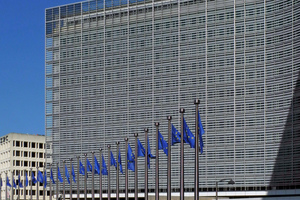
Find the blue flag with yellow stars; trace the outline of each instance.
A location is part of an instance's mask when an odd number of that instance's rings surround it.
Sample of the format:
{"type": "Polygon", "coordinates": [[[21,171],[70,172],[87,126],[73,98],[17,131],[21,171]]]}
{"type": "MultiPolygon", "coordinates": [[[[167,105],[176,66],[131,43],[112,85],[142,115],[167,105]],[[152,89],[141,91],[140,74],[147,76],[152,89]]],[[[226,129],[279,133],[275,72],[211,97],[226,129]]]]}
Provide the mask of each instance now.
{"type": "Polygon", "coordinates": [[[13,177],[13,187],[16,188],[17,187],[15,181],[13,177]]]}
{"type": "Polygon", "coordinates": [[[105,161],[103,154],[102,157],[102,174],[104,175],[108,175],[107,167],[105,161]]]}
{"type": "Polygon", "coordinates": [[[48,173],[44,172],[44,182],[43,185],[45,189],[47,185],[47,174],[48,173]]]}
{"type": "Polygon", "coordinates": [[[25,170],[25,187],[27,187],[29,182],[28,179],[27,172],[25,170]]]}
{"type": "Polygon", "coordinates": [[[110,166],[115,166],[116,169],[117,167],[117,163],[113,155],[112,151],[110,151],[111,155],[110,160],[111,158],[110,162],[111,162],[110,166]]]}
{"type": "Polygon", "coordinates": [[[138,144],[138,157],[144,157],[145,155],[145,149],[139,139],[137,140],[138,144]]]}
{"type": "Polygon", "coordinates": [[[203,149],[204,145],[202,136],[205,132],[202,124],[199,111],[198,112],[198,130],[199,138],[200,146],[200,150],[201,154],[203,153],[203,149]]]}
{"type": "Polygon", "coordinates": [[[41,183],[43,183],[43,176],[42,172],[38,170],[37,180],[41,183]]]}
{"type": "Polygon", "coordinates": [[[80,173],[80,174],[85,175],[85,168],[80,160],[80,171],[79,169],[80,173]]]}
{"type": "Polygon", "coordinates": [[[121,154],[119,149],[118,161],[120,170],[120,171],[123,175],[123,172],[121,160],[121,154]]]}
{"type": "Polygon", "coordinates": [[[172,125],[172,145],[177,144],[175,143],[180,143],[181,141],[181,135],[179,131],[175,128],[173,124],[172,125]]]}
{"type": "Polygon", "coordinates": [[[60,182],[63,182],[63,179],[60,172],[59,168],[58,166],[57,172],[58,178],[60,182]]]}
{"type": "Polygon", "coordinates": [[[76,179],[75,181],[76,178],[74,168],[72,163],[72,175],[74,183],[76,183],[76,179]]]}
{"type": "Polygon", "coordinates": [[[87,160],[87,164],[88,168],[87,169],[87,173],[88,171],[92,172],[92,165],[88,159],[87,160]]]}
{"type": "Polygon", "coordinates": [[[158,135],[159,143],[158,141],[159,146],[158,149],[163,149],[164,152],[167,156],[168,154],[168,144],[164,139],[160,132],[161,131],[158,131],[158,135]]]}
{"type": "Polygon", "coordinates": [[[53,173],[52,168],[51,169],[50,174],[50,178],[53,184],[55,184],[53,173]]]}
{"type": "Polygon", "coordinates": [[[34,175],[34,172],[32,170],[31,180],[34,185],[35,183],[36,185],[37,181],[34,175]]]}
{"type": "Polygon", "coordinates": [[[69,184],[70,184],[70,175],[67,168],[67,165],[65,165],[65,175],[69,184]]]}
{"type": "Polygon", "coordinates": [[[94,156],[95,161],[94,165],[95,163],[95,173],[99,175],[100,173],[100,166],[97,160],[96,156],[94,156]]]}
{"type": "Polygon", "coordinates": [[[11,184],[9,182],[9,178],[7,176],[6,181],[6,185],[10,187],[11,187],[11,184]]]}
{"type": "Polygon", "coordinates": [[[23,185],[21,181],[20,174],[18,176],[18,184],[20,188],[23,188],[23,185]]]}
{"type": "Polygon", "coordinates": [[[135,169],[135,157],[133,153],[129,143],[128,144],[127,160],[127,163],[128,169],[133,171],[134,173],[135,169]]]}
{"type": "Polygon", "coordinates": [[[190,130],[184,118],[183,119],[183,133],[184,131],[183,135],[184,141],[189,144],[190,144],[191,149],[192,148],[195,148],[195,138],[193,134],[190,130]]]}

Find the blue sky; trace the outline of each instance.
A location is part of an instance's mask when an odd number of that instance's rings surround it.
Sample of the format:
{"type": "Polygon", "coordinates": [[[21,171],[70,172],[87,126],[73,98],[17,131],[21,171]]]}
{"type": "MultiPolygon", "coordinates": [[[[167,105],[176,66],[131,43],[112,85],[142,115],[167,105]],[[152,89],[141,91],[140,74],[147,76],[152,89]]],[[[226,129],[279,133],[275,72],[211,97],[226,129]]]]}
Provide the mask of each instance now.
{"type": "Polygon", "coordinates": [[[0,136],[13,132],[35,134],[44,134],[45,121],[44,112],[44,54],[44,43],[45,39],[44,35],[45,19],[44,13],[46,8],[80,1],[70,0],[0,0],[0,136]]]}

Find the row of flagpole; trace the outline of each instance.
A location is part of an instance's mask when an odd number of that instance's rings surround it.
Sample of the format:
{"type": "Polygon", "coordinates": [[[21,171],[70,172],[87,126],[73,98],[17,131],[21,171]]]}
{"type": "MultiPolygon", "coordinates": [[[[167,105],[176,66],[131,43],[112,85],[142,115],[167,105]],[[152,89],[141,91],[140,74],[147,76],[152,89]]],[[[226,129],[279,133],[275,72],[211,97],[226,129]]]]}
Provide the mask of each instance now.
{"type": "MultiPolygon", "coordinates": [[[[145,200],[148,200],[148,168],[150,168],[150,158],[156,158],[155,171],[155,200],[159,200],[159,149],[162,149],[167,156],[167,200],[171,200],[171,146],[177,143],[180,143],[180,200],[184,200],[184,142],[189,144],[193,148],[195,148],[195,163],[194,198],[195,200],[199,200],[199,150],[203,151],[203,144],[202,135],[205,133],[202,125],[198,108],[200,102],[197,98],[194,102],[195,106],[195,137],[188,127],[184,117],[185,109],[181,108],[179,112],[181,116],[181,129],[179,133],[171,122],[172,118],[171,116],[167,116],[168,124],[168,142],[165,141],[159,130],[159,123],[155,122],[156,132],[156,148],[155,157],[151,153],[147,128],[144,129],[145,137],[145,142],[146,148],[144,148],[138,137],[137,133],[134,134],[135,138],[135,151],[134,155],[127,138],[125,138],[125,143],[126,153],[125,157],[127,161],[125,165],[125,199],[128,200],[128,170],[134,171],[135,177],[135,200],[138,199],[138,163],[137,157],[145,157],[145,200]],[[198,139],[200,144],[198,146],[198,139]]],[[[87,171],[92,171],[92,200],[96,199],[95,198],[94,178],[95,172],[99,175],[99,197],[101,200],[103,195],[102,186],[102,175],[108,175],[108,187],[107,194],[108,200],[111,200],[110,175],[110,166],[114,165],[116,168],[116,199],[119,200],[119,170],[123,175],[123,170],[121,160],[121,156],[119,146],[120,142],[116,142],[118,159],[114,158],[113,154],[110,150],[111,146],[107,144],[108,156],[108,161],[109,167],[107,168],[102,152],[103,149],[99,149],[100,153],[99,164],[94,152],[91,152],[93,160],[92,165],[89,161],[85,152],[84,157],[85,165],[84,167],[80,160],[80,156],[77,156],[77,181],[76,178],[75,171],[72,163],[72,159],[70,159],[70,165],[69,171],[65,159],[63,162],[65,169],[62,177],[59,168],[59,163],[57,163],[57,171],[56,182],[55,182],[52,169],[52,163],[50,170],[50,200],[52,200],[52,184],[56,184],[56,198],[59,199],[58,190],[58,182],[63,183],[63,191],[62,198],[65,200],[65,177],[70,185],[70,200],[72,200],[72,181],[69,172],[70,169],[74,183],[77,183],[77,200],[79,200],[80,191],[79,190],[79,176],[80,174],[84,175],[84,200],[87,200],[87,171]]],[[[31,178],[30,191],[31,196],[30,200],[32,200],[32,185],[36,183],[36,196],[39,200],[39,196],[38,181],[44,185],[43,200],[45,200],[45,190],[47,183],[47,173],[44,165],[44,175],[37,169],[37,178],[36,180],[31,168],[30,170],[31,178]]],[[[24,200],[26,200],[26,188],[28,185],[27,171],[24,171],[24,177],[25,184],[23,186],[20,179],[20,173],[19,175],[18,188],[24,187],[24,200]]],[[[11,187],[6,173],[6,198],[7,196],[7,186],[11,187]]],[[[15,187],[14,179],[12,174],[13,186],[15,187]]],[[[1,183],[0,187],[2,187],[2,178],[1,183]]],[[[17,195],[21,195],[19,191],[17,195]]]]}

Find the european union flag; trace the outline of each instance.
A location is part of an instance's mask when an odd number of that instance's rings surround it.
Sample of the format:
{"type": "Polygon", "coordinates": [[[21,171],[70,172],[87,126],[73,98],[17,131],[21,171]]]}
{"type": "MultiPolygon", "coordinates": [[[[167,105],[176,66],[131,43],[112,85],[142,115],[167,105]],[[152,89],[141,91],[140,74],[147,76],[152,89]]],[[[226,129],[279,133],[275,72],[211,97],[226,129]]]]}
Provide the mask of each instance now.
{"type": "Polygon", "coordinates": [[[147,162],[149,170],[150,168],[150,158],[157,158],[151,154],[150,144],[149,141],[149,137],[147,138],[148,142],[148,153],[147,162]]]}
{"type": "Polygon", "coordinates": [[[67,168],[67,165],[65,165],[65,175],[69,184],[70,184],[70,175],[67,168]]]}
{"type": "Polygon", "coordinates": [[[3,186],[2,179],[1,177],[0,180],[0,188],[3,186]]]}
{"type": "Polygon", "coordinates": [[[47,173],[45,171],[44,176],[44,184],[43,185],[45,189],[47,185],[47,173]]]}
{"type": "Polygon", "coordinates": [[[13,187],[16,188],[17,187],[15,181],[13,177],[13,187]]]}
{"type": "Polygon", "coordinates": [[[202,136],[205,132],[202,124],[199,111],[198,112],[198,130],[199,138],[200,146],[200,150],[201,154],[203,153],[203,149],[204,145],[202,136]]]}
{"type": "Polygon", "coordinates": [[[37,180],[41,183],[43,183],[43,173],[42,175],[41,171],[38,170],[37,180]]]}
{"type": "Polygon", "coordinates": [[[58,178],[60,182],[63,182],[63,179],[60,172],[59,168],[58,166],[57,172],[58,178]]]}
{"type": "Polygon", "coordinates": [[[94,156],[95,161],[94,165],[95,163],[95,172],[98,174],[100,174],[100,166],[96,158],[96,156],[94,156]]]}
{"type": "Polygon", "coordinates": [[[11,187],[11,184],[9,182],[9,178],[7,177],[6,181],[6,185],[10,187],[11,187]]]}
{"type": "Polygon", "coordinates": [[[80,160],[80,174],[85,175],[85,168],[80,160]]]}
{"type": "Polygon", "coordinates": [[[89,160],[87,158],[87,167],[88,165],[87,172],[89,171],[92,172],[92,166],[89,160]]]}
{"type": "Polygon", "coordinates": [[[110,151],[111,154],[111,158],[110,156],[111,162],[110,160],[111,164],[110,166],[115,166],[116,169],[117,167],[117,163],[113,155],[112,151],[110,151]]]}
{"type": "Polygon", "coordinates": [[[172,125],[172,145],[177,144],[175,143],[180,143],[181,141],[181,135],[179,131],[175,128],[173,124],[172,125]]]}
{"type": "Polygon", "coordinates": [[[135,157],[133,153],[129,143],[128,144],[127,160],[127,163],[128,169],[133,171],[134,173],[135,169],[135,157]]]}
{"type": "Polygon", "coordinates": [[[55,184],[53,173],[52,169],[51,167],[50,175],[50,179],[51,179],[53,184],[55,184]]]}
{"type": "Polygon", "coordinates": [[[20,173],[18,176],[18,184],[20,188],[23,188],[22,181],[21,183],[20,173]]]}
{"type": "Polygon", "coordinates": [[[104,157],[102,154],[102,174],[104,175],[108,175],[107,167],[104,159],[104,157]]]}
{"type": "Polygon", "coordinates": [[[183,137],[186,143],[190,144],[190,146],[191,148],[195,148],[195,138],[193,134],[190,130],[184,118],[183,119],[183,137]]]}
{"type": "Polygon", "coordinates": [[[34,175],[33,171],[32,170],[31,180],[34,185],[35,183],[36,185],[37,181],[34,175]]]}
{"type": "Polygon", "coordinates": [[[74,183],[76,183],[76,179],[75,181],[76,178],[73,164],[72,165],[72,175],[74,183]]]}
{"type": "Polygon", "coordinates": [[[138,144],[138,157],[144,157],[145,155],[145,149],[139,139],[137,140],[138,144]]]}
{"type": "Polygon", "coordinates": [[[167,156],[168,154],[168,144],[164,139],[160,132],[158,130],[158,134],[159,142],[158,141],[159,146],[158,149],[163,149],[164,152],[167,156]]]}
{"type": "Polygon", "coordinates": [[[25,185],[27,188],[28,185],[28,181],[29,183],[27,173],[25,170],[25,185]]]}
{"type": "Polygon", "coordinates": [[[119,149],[118,161],[120,169],[120,171],[123,175],[122,163],[121,162],[121,156],[120,151],[119,149]]]}

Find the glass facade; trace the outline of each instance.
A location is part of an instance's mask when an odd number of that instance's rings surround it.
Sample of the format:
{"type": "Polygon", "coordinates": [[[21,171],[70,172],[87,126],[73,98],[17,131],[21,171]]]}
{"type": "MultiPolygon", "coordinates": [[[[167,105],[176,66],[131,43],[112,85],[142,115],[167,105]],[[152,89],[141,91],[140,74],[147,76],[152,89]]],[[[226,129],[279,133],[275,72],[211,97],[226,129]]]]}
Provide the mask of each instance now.
{"type": "MultiPolygon", "coordinates": [[[[275,187],[283,189],[299,188],[300,183],[299,98],[299,30],[300,0],[154,0],[150,1],[122,0],[114,1],[93,0],[46,9],[45,63],[46,85],[46,126],[47,142],[53,146],[52,154],[47,156],[57,162],[95,150],[99,161],[99,146],[105,149],[108,144],[112,144],[112,150],[116,155],[116,141],[121,141],[121,154],[125,166],[124,137],[129,137],[129,143],[134,146],[134,133],[139,133],[139,140],[144,141],[143,129],[148,126],[152,153],[155,149],[155,131],[154,122],[160,122],[160,132],[167,138],[167,115],[173,116],[172,124],[180,131],[179,107],[186,108],[185,118],[191,130],[195,130],[194,125],[194,106],[193,101],[197,96],[201,102],[199,107],[205,131],[204,140],[205,145],[204,154],[200,156],[200,191],[215,191],[215,181],[225,178],[233,178],[237,183],[230,189],[237,190],[267,190],[275,187]]],[[[185,191],[193,191],[194,177],[194,150],[185,145],[185,191]]],[[[179,145],[172,147],[172,187],[176,192],[179,188],[179,145]]],[[[166,182],[167,158],[161,150],[160,155],[160,187],[164,192],[167,187],[166,182]]],[[[139,188],[144,189],[144,159],[139,157],[139,188]]],[[[149,173],[149,188],[154,190],[154,160],[149,173]]],[[[134,173],[129,173],[130,189],[134,188],[134,173]]],[[[125,178],[121,175],[120,184],[123,189],[125,178]]],[[[111,170],[113,181],[115,176],[115,170],[111,170]]],[[[106,149],[104,155],[107,160],[108,153],[106,149]]],[[[108,179],[104,177],[104,188],[108,179]]]]}

